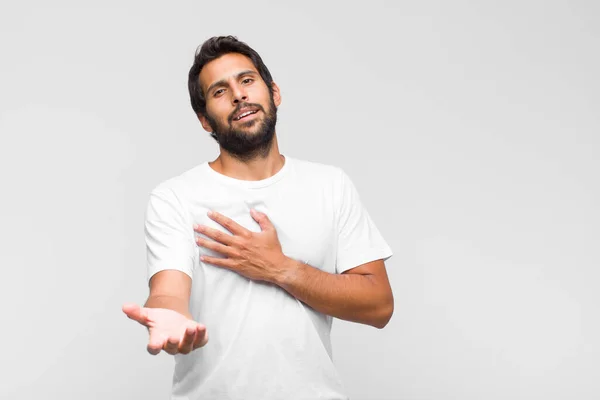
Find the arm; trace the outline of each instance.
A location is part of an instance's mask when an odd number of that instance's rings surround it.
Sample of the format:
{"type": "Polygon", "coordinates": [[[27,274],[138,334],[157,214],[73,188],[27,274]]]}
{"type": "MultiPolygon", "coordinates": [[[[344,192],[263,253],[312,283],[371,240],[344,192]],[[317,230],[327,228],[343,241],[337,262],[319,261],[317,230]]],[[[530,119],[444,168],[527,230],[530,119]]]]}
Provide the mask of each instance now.
{"type": "Polygon", "coordinates": [[[189,305],[192,282],[193,266],[195,251],[193,240],[193,232],[189,229],[188,214],[173,191],[167,188],[159,188],[151,192],[146,211],[144,228],[147,251],[147,267],[150,278],[149,284],[150,292],[144,307],[148,308],[173,310],[191,320],[189,305]]]}
{"type": "Polygon", "coordinates": [[[144,308],[132,303],[123,304],[123,312],[130,318],[147,327],[150,335],[147,349],[150,354],[156,355],[163,350],[170,354],[187,354],[195,349],[204,346],[208,341],[208,335],[205,326],[194,321],[189,311],[189,302],[191,287],[191,278],[183,272],[176,270],[163,270],[153,275],[150,281],[151,291],[144,308]]]}
{"type": "Polygon", "coordinates": [[[325,314],[341,319],[370,325],[380,329],[386,326],[393,313],[394,301],[383,260],[378,260],[367,263],[340,274],[331,274],[295,260],[287,258],[283,273],[274,278],[274,282],[293,296],[318,311],[325,314]]]}
{"type": "MultiPolygon", "coordinates": [[[[353,268],[342,268],[345,272],[341,274],[331,274],[292,259],[284,255],[274,227],[265,214],[252,209],[251,213],[260,226],[262,232],[252,232],[220,213],[209,213],[210,217],[226,229],[230,234],[202,225],[196,225],[193,229],[209,238],[196,237],[198,245],[222,254],[227,257],[201,256],[201,261],[232,270],[250,279],[269,282],[276,284],[298,299],[320,312],[342,319],[371,325],[378,328],[384,328],[393,313],[393,298],[383,259],[368,262],[353,268]]],[[[343,265],[348,265],[352,259],[346,257],[343,265]]]]}
{"type": "Polygon", "coordinates": [[[193,320],[189,308],[195,252],[193,234],[189,228],[185,210],[172,191],[160,189],[152,192],[147,206],[145,228],[150,293],[143,308],[134,303],[125,303],[122,308],[127,316],[148,328],[149,338],[147,349],[149,353],[155,355],[163,351],[172,354],[185,354],[206,344],[208,340],[207,327],[193,320]]]}
{"type": "Polygon", "coordinates": [[[189,319],[192,319],[189,309],[189,305],[191,289],[191,278],[186,274],[178,270],[163,270],[153,275],[150,281],[150,293],[144,307],[151,308],[161,308],[173,310],[183,315],[189,319]]]}

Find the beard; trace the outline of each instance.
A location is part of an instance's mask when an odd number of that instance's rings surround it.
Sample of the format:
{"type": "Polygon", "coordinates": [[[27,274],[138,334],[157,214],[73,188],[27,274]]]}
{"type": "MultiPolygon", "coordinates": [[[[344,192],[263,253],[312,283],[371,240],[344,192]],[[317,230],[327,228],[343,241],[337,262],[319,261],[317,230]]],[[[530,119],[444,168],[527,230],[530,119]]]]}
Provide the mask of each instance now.
{"type": "Polygon", "coordinates": [[[220,123],[207,112],[206,117],[213,131],[210,135],[218,142],[222,149],[234,156],[242,161],[247,161],[258,157],[263,158],[267,156],[273,142],[277,117],[277,108],[274,103],[273,96],[270,96],[269,110],[265,110],[260,104],[246,103],[239,103],[235,111],[230,115],[226,124],[220,123]],[[243,107],[255,107],[263,113],[263,117],[254,119],[247,122],[238,122],[237,127],[232,126],[233,120],[233,116],[239,112],[243,107]]]}

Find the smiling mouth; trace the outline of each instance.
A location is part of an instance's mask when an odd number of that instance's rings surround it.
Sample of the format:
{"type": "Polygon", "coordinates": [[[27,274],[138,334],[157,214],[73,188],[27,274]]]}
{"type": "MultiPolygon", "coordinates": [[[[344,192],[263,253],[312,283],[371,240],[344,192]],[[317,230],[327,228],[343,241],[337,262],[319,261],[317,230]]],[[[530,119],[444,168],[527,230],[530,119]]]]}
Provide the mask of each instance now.
{"type": "Polygon", "coordinates": [[[237,117],[232,120],[234,121],[239,121],[249,116],[257,113],[258,111],[259,110],[254,110],[252,111],[248,111],[241,114],[237,117]]]}

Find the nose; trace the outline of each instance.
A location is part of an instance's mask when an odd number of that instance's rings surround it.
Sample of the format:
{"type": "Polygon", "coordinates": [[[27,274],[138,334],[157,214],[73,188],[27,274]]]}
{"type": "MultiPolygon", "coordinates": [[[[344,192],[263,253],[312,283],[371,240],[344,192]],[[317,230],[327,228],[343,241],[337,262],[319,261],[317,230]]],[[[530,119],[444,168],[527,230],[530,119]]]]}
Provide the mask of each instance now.
{"type": "Polygon", "coordinates": [[[233,89],[233,103],[236,104],[240,102],[244,102],[248,100],[248,97],[246,92],[242,86],[236,85],[233,89]]]}

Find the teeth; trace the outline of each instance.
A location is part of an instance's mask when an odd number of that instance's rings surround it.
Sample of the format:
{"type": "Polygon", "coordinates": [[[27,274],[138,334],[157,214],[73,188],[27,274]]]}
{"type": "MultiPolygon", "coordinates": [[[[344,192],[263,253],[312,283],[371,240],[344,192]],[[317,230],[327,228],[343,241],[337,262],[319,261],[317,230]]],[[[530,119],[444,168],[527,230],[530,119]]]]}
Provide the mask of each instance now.
{"type": "Polygon", "coordinates": [[[248,111],[250,112],[246,112],[241,115],[240,116],[235,119],[238,120],[248,115],[255,113],[255,111],[248,111]]]}

